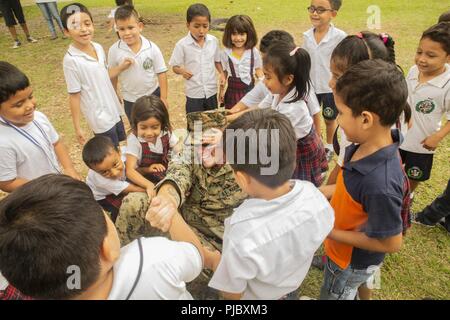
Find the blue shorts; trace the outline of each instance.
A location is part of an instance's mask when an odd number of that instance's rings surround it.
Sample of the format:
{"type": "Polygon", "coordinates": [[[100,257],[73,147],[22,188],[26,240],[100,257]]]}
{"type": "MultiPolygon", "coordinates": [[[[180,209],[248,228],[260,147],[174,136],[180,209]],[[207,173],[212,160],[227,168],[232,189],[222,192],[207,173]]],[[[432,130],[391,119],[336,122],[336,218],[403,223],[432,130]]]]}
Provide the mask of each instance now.
{"type": "Polygon", "coordinates": [[[212,110],[217,109],[218,105],[217,94],[207,98],[200,98],[202,99],[192,98],[186,97],[187,101],[186,102],[186,113],[197,112],[212,110]]]}
{"type": "Polygon", "coordinates": [[[322,94],[316,94],[319,103],[322,107],[322,114],[325,120],[335,120],[337,117],[338,113],[336,105],[334,99],[333,93],[326,93],[322,94]]]}
{"type": "Polygon", "coordinates": [[[111,129],[103,133],[95,134],[93,135],[98,136],[105,136],[110,138],[115,146],[119,147],[121,141],[125,141],[127,137],[126,134],[123,122],[121,119],[119,122],[114,125],[111,129]]]}
{"type": "Polygon", "coordinates": [[[433,162],[434,154],[423,154],[411,152],[400,149],[400,153],[402,161],[405,166],[405,171],[409,179],[421,182],[429,180],[430,178],[433,162]]]}
{"type": "MultiPolygon", "coordinates": [[[[124,100],[124,107],[126,115],[131,125],[131,116],[132,110],[134,103],[135,102],[132,102],[124,100]]],[[[154,96],[160,97],[160,89],[159,87],[150,95],[156,95],[154,96]]]]}
{"type": "Polygon", "coordinates": [[[369,278],[381,267],[381,265],[375,266],[371,266],[365,269],[354,269],[351,265],[345,269],[342,269],[326,256],[326,261],[324,275],[324,280],[320,294],[320,300],[354,300],[356,296],[358,289],[361,285],[366,283],[369,278]]]}

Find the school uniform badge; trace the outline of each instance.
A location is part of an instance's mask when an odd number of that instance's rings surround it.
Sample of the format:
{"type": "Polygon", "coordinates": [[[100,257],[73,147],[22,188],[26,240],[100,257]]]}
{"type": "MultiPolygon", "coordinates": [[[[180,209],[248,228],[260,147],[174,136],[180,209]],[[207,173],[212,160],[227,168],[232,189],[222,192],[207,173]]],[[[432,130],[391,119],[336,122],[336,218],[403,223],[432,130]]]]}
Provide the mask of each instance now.
{"type": "Polygon", "coordinates": [[[144,70],[148,70],[152,68],[153,67],[153,63],[151,58],[149,57],[147,57],[143,64],[143,66],[144,70]]]}
{"type": "Polygon", "coordinates": [[[413,167],[411,167],[407,172],[408,177],[412,179],[417,179],[415,180],[421,179],[423,175],[423,171],[419,168],[415,166],[413,167]]]}
{"type": "Polygon", "coordinates": [[[435,102],[431,99],[430,98],[422,101],[419,101],[416,105],[416,111],[425,114],[429,114],[435,110],[436,106],[435,102]]]}

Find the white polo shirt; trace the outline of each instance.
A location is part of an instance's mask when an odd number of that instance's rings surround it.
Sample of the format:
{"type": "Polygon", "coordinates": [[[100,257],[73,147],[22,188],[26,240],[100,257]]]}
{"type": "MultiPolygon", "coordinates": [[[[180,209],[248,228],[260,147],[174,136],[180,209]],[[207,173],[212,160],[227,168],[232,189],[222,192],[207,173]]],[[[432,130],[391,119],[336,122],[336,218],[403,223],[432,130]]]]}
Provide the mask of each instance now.
{"type": "Polygon", "coordinates": [[[224,70],[228,72],[228,76],[232,76],[231,69],[229,62],[229,58],[233,64],[236,76],[240,78],[245,84],[250,85],[252,81],[252,77],[255,73],[255,69],[262,68],[262,61],[261,56],[259,52],[256,48],[245,50],[241,58],[239,59],[232,55],[232,49],[228,48],[224,48],[221,53],[221,63],[224,70]],[[253,49],[254,61],[254,65],[253,70],[250,70],[251,66],[251,53],[253,49]]]}
{"type": "Polygon", "coordinates": [[[130,58],[134,60],[134,64],[120,74],[119,79],[121,90],[124,100],[134,102],[138,99],[143,96],[152,94],[159,86],[157,75],[168,71],[162,54],[158,46],[154,43],[142,36],[141,37],[141,49],[135,54],[126,43],[120,40],[113,44],[109,50],[108,57],[109,67],[115,67],[121,64],[125,58],[130,58]]]}
{"type": "Polygon", "coordinates": [[[419,71],[417,66],[413,66],[410,70],[407,77],[408,89],[409,93],[408,100],[412,110],[413,125],[408,131],[404,141],[400,148],[406,151],[423,154],[434,154],[436,151],[429,151],[422,146],[421,141],[435,133],[441,128],[441,121],[444,114],[448,122],[450,119],[450,66],[446,64],[446,71],[442,74],[424,83],[419,83],[419,71]]]}
{"type": "Polygon", "coordinates": [[[214,35],[207,34],[203,48],[198,44],[189,31],[187,36],[178,41],[173,52],[169,62],[170,67],[179,66],[191,72],[193,75],[190,79],[185,81],[185,93],[187,97],[196,99],[209,98],[217,93],[217,88],[218,84],[216,74],[215,63],[220,61],[220,49],[218,40],[214,35]]]}
{"type": "Polygon", "coordinates": [[[292,180],[293,188],[288,194],[270,201],[259,199],[248,199],[235,209],[233,215],[225,220],[225,226],[222,257],[217,269],[209,283],[210,287],[230,293],[244,293],[242,299],[279,299],[285,295],[297,289],[301,284],[308,272],[315,252],[333,228],[334,220],[334,213],[329,203],[320,191],[311,182],[296,180],[292,180]]]}
{"type": "Polygon", "coordinates": [[[26,135],[22,134],[12,127],[6,124],[0,118],[0,181],[8,181],[20,178],[31,180],[50,173],[58,173],[61,171],[54,149],[54,144],[59,141],[59,136],[47,117],[39,111],[35,111],[34,117],[34,121],[22,127],[16,127],[26,135]],[[29,139],[24,136],[30,135],[40,147],[35,144],[29,139]]]}
{"type": "Polygon", "coordinates": [[[112,179],[106,178],[100,174],[91,169],[89,169],[87,174],[86,183],[91,189],[93,193],[95,200],[97,201],[105,199],[107,195],[112,195],[112,194],[117,196],[125,190],[130,184],[126,180],[125,170],[123,170],[123,173],[120,179],[112,179]]]}
{"type": "Polygon", "coordinates": [[[278,93],[274,95],[272,94],[268,94],[258,107],[263,108],[271,108],[287,116],[291,122],[294,128],[297,140],[302,138],[309,134],[312,128],[313,124],[313,119],[306,104],[304,100],[300,100],[296,102],[292,103],[288,103],[293,97],[296,91],[296,88],[293,88],[280,102],[278,93]]]}
{"type": "Polygon", "coordinates": [[[310,75],[316,94],[332,93],[332,90],[328,84],[331,78],[330,63],[332,53],[334,49],[347,35],[345,32],[335,27],[331,24],[328,32],[318,45],[314,36],[314,28],[309,29],[308,31],[304,33],[304,42],[302,47],[308,52],[311,58],[311,68],[310,75]]]}
{"type": "MultiPolygon", "coordinates": [[[[259,81],[252,90],[245,95],[241,100],[242,103],[249,108],[257,106],[269,95],[271,95],[271,93],[264,83],[264,81],[259,81]]],[[[307,105],[310,115],[313,116],[318,113],[322,111],[313,88],[311,86],[308,96],[305,101],[307,105]]]]}
{"type": "Polygon", "coordinates": [[[69,47],[63,61],[63,69],[67,85],[68,93],[81,93],[81,110],[85,117],[89,126],[96,134],[103,133],[111,129],[117,123],[121,120],[120,116],[124,113],[112,84],[108,72],[105,54],[101,45],[92,41],[99,61],[71,45],[69,47]]]}
{"type": "MultiPolygon", "coordinates": [[[[172,241],[162,237],[154,237],[150,238],[141,238],[143,250],[143,260],[142,273],[133,293],[129,300],[192,300],[193,298],[186,288],[186,282],[192,281],[199,275],[202,270],[202,259],[196,247],[189,243],[172,241]]],[[[125,300],[130,292],[137,277],[141,259],[140,257],[138,241],[136,240],[122,248],[119,260],[114,265],[114,277],[111,291],[107,300],[125,300]]]]}

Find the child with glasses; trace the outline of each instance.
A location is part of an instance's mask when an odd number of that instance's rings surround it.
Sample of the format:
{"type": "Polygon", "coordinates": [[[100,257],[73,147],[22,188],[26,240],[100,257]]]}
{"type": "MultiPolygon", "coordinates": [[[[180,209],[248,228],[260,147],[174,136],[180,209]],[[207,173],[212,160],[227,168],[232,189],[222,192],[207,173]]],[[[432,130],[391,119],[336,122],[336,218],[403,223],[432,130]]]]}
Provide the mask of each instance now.
{"type": "Polygon", "coordinates": [[[346,37],[346,32],[336,28],[331,22],[336,16],[342,4],[342,0],[312,0],[311,4],[308,8],[309,14],[313,27],[304,34],[304,41],[303,48],[310,54],[311,60],[311,66],[310,77],[319,102],[322,106],[322,112],[326,126],[326,142],[325,146],[328,161],[330,161],[333,155],[333,147],[332,142],[333,134],[336,129],[336,125],[337,111],[331,88],[329,87],[328,82],[331,76],[330,67],[330,60],[332,52],[339,42],[346,37]]]}

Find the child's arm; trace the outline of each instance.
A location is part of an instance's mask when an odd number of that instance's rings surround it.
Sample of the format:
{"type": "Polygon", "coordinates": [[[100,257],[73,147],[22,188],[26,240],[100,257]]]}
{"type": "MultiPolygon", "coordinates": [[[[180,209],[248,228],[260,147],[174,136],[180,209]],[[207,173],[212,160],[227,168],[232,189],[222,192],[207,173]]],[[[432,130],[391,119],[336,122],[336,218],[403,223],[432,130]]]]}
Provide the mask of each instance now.
{"type": "Polygon", "coordinates": [[[320,187],[319,189],[324,195],[329,201],[331,199],[336,189],[336,184],[331,184],[329,185],[325,185],[320,187]]]}
{"type": "Polygon", "coordinates": [[[193,75],[193,73],[179,66],[174,66],[172,69],[174,73],[179,74],[177,75],[181,75],[187,80],[189,80],[193,75]]]}
{"type": "Polygon", "coordinates": [[[79,92],[77,93],[73,93],[69,94],[69,105],[71,110],[72,118],[78,142],[82,145],[84,145],[86,141],[83,130],[81,129],[80,122],[80,116],[81,112],[80,108],[81,98],[81,93],[79,92]]]}
{"type": "Polygon", "coordinates": [[[402,233],[391,237],[383,238],[374,238],[368,237],[365,233],[356,231],[349,231],[333,229],[328,237],[333,240],[349,245],[362,249],[372,251],[386,253],[392,253],[397,252],[400,250],[402,243],[402,233]]]}
{"type": "Polygon", "coordinates": [[[130,183],[129,186],[122,191],[122,194],[127,194],[135,192],[146,192],[146,190],[145,189],[138,186],[134,184],[130,183]]]}
{"type": "Polygon", "coordinates": [[[20,187],[29,181],[29,180],[21,178],[15,178],[15,179],[8,181],[1,181],[0,184],[0,190],[4,191],[2,192],[10,193],[14,191],[16,189],[20,187]]]}
{"type": "Polygon", "coordinates": [[[108,68],[108,72],[111,80],[112,79],[117,78],[121,73],[127,69],[133,64],[134,64],[134,59],[126,57],[118,66],[108,68]]]}
{"type": "Polygon", "coordinates": [[[54,145],[54,149],[57,157],[60,163],[64,170],[64,173],[69,176],[77,180],[82,180],[81,176],[79,174],[74,167],[69,155],[67,149],[64,144],[61,140],[58,140],[54,145]]]}
{"type": "Polygon", "coordinates": [[[166,108],[168,108],[168,87],[167,72],[162,72],[164,73],[160,73],[157,75],[159,83],[160,91],[160,97],[164,104],[165,104],[166,108]]]}
{"type": "Polygon", "coordinates": [[[137,162],[137,158],[127,153],[126,158],[126,174],[127,178],[137,185],[145,189],[148,195],[149,195],[149,199],[152,199],[155,195],[155,191],[154,189],[155,185],[150,181],[145,178],[136,170],[137,162]]]}
{"type": "Polygon", "coordinates": [[[220,62],[215,62],[215,65],[216,69],[219,73],[220,86],[225,86],[226,82],[226,78],[225,73],[223,69],[222,63],[219,61],[220,62]]]}
{"type": "Polygon", "coordinates": [[[426,150],[432,151],[436,150],[436,149],[441,141],[449,134],[450,130],[450,119],[441,129],[432,135],[423,140],[421,143],[426,150]]]}
{"type": "MultiPolygon", "coordinates": [[[[225,84],[220,84],[219,89],[219,103],[224,103],[225,93],[226,91],[225,84]]],[[[226,79],[228,78],[228,73],[227,71],[223,71],[225,78],[226,79]]],[[[226,81],[225,79],[225,83],[226,81]]]]}
{"type": "Polygon", "coordinates": [[[334,168],[331,172],[329,176],[326,184],[329,185],[334,185],[336,184],[337,178],[340,168],[339,164],[336,163],[334,168]]]}
{"type": "Polygon", "coordinates": [[[321,139],[321,117],[320,112],[313,115],[313,120],[316,133],[318,134],[321,139]]]}

